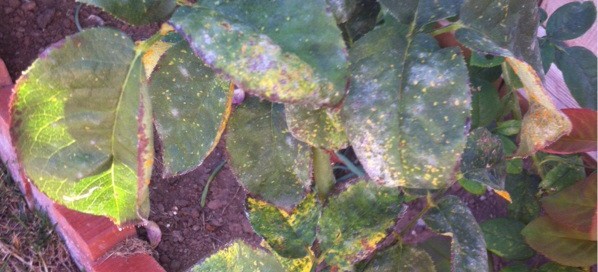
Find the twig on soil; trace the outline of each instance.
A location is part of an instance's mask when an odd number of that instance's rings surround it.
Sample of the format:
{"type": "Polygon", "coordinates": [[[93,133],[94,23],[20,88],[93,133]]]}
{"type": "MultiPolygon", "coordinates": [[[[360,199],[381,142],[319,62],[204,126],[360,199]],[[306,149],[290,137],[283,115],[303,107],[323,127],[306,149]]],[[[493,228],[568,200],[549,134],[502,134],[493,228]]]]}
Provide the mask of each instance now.
{"type": "Polygon", "coordinates": [[[242,187],[238,187],[237,190],[233,196],[233,197],[223,209],[221,213],[221,216],[223,216],[223,215],[228,207],[229,207],[233,200],[237,198],[236,197],[241,188],[242,187]]]}
{"type": "Polygon", "coordinates": [[[215,168],[209,177],[205,186],[202,193],[200,204],[202,208],[205,207],[206,200],[208,191],[212,180],[213,180],[223,167],[226,163],[226,159],[225,159],[215,168]]]}
{"type": "Polygon", "coordinates": [[[31,263],[26,261],[25,259],[13,251],[10,246],[7,245],[0,241],[0,252],[1,250],[4,254],[9,255],[21,262],[23,264],[27,266],[31,269],[32,269],[31,263]]]}

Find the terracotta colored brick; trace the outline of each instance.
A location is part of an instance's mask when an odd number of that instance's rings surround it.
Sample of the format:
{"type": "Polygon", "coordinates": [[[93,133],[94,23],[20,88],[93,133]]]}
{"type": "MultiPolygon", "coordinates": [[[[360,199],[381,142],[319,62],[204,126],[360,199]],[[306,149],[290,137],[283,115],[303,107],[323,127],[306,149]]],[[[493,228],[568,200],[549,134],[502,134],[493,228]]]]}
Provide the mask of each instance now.
{"type": "Polygon", "coordinates": [[[57,212],[56,216],[56,220],[60,225],[64,227],[65,232],[70,238],[75,240],[77,245],[84,255],[91,260],[94,261],[98,259],[111,249],[115,245],[129,237],[136,235],[136,231],[134,226],[123,227],[121,230],[106,217],[90,215],[71,210],[61,205],[53,204],[53,206],[57,212]]]}
{"type": "Polygon", "coordinates": [[[110,257],[102,262],[94,266],[93,270],[97,272],[116,272],[114,271],[123,272],[165,272],[165,270],[159,265],[155,259],[150,256],[146,254],[137,254],[130,256],[119,256],[115,255],[110,257]]]}

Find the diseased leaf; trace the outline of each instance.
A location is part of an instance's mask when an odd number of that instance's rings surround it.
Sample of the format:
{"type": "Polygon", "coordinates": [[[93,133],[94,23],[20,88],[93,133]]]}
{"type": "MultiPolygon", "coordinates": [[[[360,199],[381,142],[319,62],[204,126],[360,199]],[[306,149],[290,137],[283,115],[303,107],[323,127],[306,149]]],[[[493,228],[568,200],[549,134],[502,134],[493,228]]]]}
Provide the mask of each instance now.
{"type": "Polygon", "coordinates": [[[583,2],[570,2],[558,8],[548,19],[546,26],[546,33],[549,38],[559,40],[567,40],[574,39],[579,37],[589,30],[596,20],[596,7],[592,1],[585,1],[583,2]]]}
{"type": "Polygon", "coordinates": [[[351,90],[344,104],[342,115],[350,142],[369,176],[378,183],[387,186],[401,186],[409,188],[430,189],[442,188],[454,173],[454,169],[465,146],[467,127],[466,122],[470,115],[470,102],[467,71],[464,61],[456,48],[440,49],[432,36],[425,34],[415,34],[407,37],[407,26],[399,24],[391,17],[387,17],[384,24],[357,41],[351,51],[352,73],[351,90]]]}
{"type": "Polygon", "coordinates": [[[118,18],[132,25],[142,25],[161,21],[167,19],[176,7],[176,0],[76,0],[79,2],[96,6],[118,18]]]}
{"type": "MultiPolygon", "coordinates": [[[[547,215],[555,222],[565,227],[573,229],[577,231],[589,233],[592,231],[592,224],[595,224],[597,203],[597,177],[595,172],[584,180],[576,183],[568,187],[553,195],[546,197],[541,200],[542,206],[547,215]]],[[[596,238],[594,233],[593,241],[596,238]]]]}
{"type": "Polygon", "coordinates": [[[175,29],[189,40],[194,51],[210,67],[225,74],[238,86],[248,92],[274,102],[299,103],[314,108],[326,105],[337,105],[345,94],[348,76],[348,62],[345,48],[340,30],[336,26],[334,18],[326,12],[325,0],[305,1],[232,0],[222,1],[201,1],[201,6],[187,7],[179,7],[170,20],[175,29]]]}
{"type": "Polygon", "coordinates": [[[232,91],[226,81],[218,77],[195,56],[186,41],[180,41],[165,52],[158,62],[156,67],[150,78],[149,90],[152,100],[156,127],[162,146],[163,161],[164,167],[163,176],[167,177],[181,174],[189,171],[200,165],[207,156],[216,146],[225,127],[232,105],[232,91]]]}
{"type": "Polygon", "coordinates": [[[387,0],[380,0],[381,4],[388,8],[390,12],[400,23],[410,25],[413,23],[415,28],[418,29],[431,23],[451,17],[457,16],[464,0],[407,0],[403,1],[387,0]]]}
{"type": "Polygon", "coordinates": [[[543,175],[542,181],[538,186],[549,193],[554,193],[559,191],[585,178],[585,171],[581,157],[577,156],[563,157],[557,157],[553,155],[546,156],[538,156],[542,162],[542,166],[541,168],[543,175]],[[556,161],[551,161],[552,158],[559,159],[556,161]],[[547,159],[549,163],[545,163],[547,159]]]}
{"type": "Polygon", "coordinates": [[[149,196],[147,187],[151,173],[153,158],[153,140],[151,120],[151,107],[144,82],[145,77],[140,54],[135,52],[133,42],[124,34],[113,30],[97,28],[80,32],[50,47],[17,82],[13,99],[11,132],[18,154],[26,173],[41,191],[55,201],[72,209],[87,213],[109,217],[118,224],[133,221],[140,216],[146,218],[149,214],[149,196]]]}
{"type": "Polygon", "coordinates": [[[315,239],[316,225],[319,218],[320,210],[316,203],[315,195],[310,194],[290,213],[277,208],[265,202],[248,197],[248,217],[256,233],[263,237],[276,252],[283,257],[290,258],[301,258],[306,256],[310,247],[315,239]]]}
{"type": "Polygon", "coordinates": [[[575,46],[573,47],[568,47],[563,49],[556,50],[556,55],[555,62],[558,68],[562,71],[564,80],[572,95],[583,108],[588,108],[593,110],[597,110],[597,58],[591,51],[583,47],[575,46]]]}
{"type": "Polygon", "coordinates": [[[433,272],[437,271],[431,258],[425,251],[417,248],[406,245],[401,245],[399,244],[384,250],[375,254],[372,260],[365,263],[360,264],[356,270],[365,272],[388,271],[403,271],[426,272],[433,272]]]}
{"type": "Polygon", "coordinates": [[[322,253],[325,257],[327,264],[338,267],[342,270],[351,270],[352,265],[367,256],[375,250],[377,245],[387,234],[386,230],[394,224],[396,219],[403,210],[398,194],[398,190],[391,188],[377,186],[371,182],[361,181],[350,186],[336,197],[329,199],[329,203],[324,209],[318,225],[319,231],[317,235],[322,253]]]}
{"type": "Polygon", "coordinates": [[[543,216],[534,220],[523,229],[522,234],[525,238],[526,242],[534,249],[550,259],[562,264],[570,266],[590,266],[596,264],[597,245],[596,241],[590,240],[590,234],[577,231],[570,228],[562,227],[551,220],[547,217],[543,216]]]}
{"type": "Polygon", "coordinates": [[[509,217],[524,223],[528,223],[535,218],[536,218],[540,211],[540,204],[535,195],[538,189],[539,179],[534,176],[530,176],[525,173],[515,175],[509,174],[507,177],[505,184],[505,188],[511,197],[512,201],[507,207],[509,217]]]}
{"type": "Polygon", "coordinates": [[[507,58],[507,62],[515,71],[521,80],[530,99],[530,104],[529,109],[522,121],[520,140],[520,144],[515,156],[522,157],[527,157],[557,140],[562,136],[570,133],[572,127],[571,123],[563,113],[557,110],[551,100],[544,91],[542,83],[530,66],[515,59],[507,58]]]}
{"type": "Polygon", "coordinates": [[[536,36],[538,21],[538,15],[537,0],[506,0],[502,1],[486,0],[465,0],[461,10],[460,20],[463,26],[455,32],[456,38],[467,47],[479,52],[505,57],[506,62],[515,72],[521,81],[530,101],[530,109],[523,119],[521,134],[521,144],[516,156],[526,157],[549,144],[570,131],[571,125],[562,113],[558,111],[545,91],[540,76],[543,72],[538,42],[536,36]]]}
{"type": "Polygon", "coordinates": [[[451,250],[451,271],[486,271],[488,267],[488,257],[486,251],[486,244],[481,230],[470,210],[455,196],[446,196],[437,203],[437,207],[430,210],[424,219],[428,227],[437,233],[452,237],[451,250]]]}
{"type": "Polygon", "coordinates": [[[348,141],[344,126],[341,120],[338,110],[324,108],[316,110],[310,110],[300,106],[288,104],[285,108],[286,121],[292,135],[299,140],[315,147],[332,150],[339,150],[347,147],[348,141]]]}
{"type": "Polygon", "coordinates": [[[492,188],[500,190],[504,190],[504,182],[507,175],[505,157],[503,151],[502,144],[499,138],[493,135],[486,128],[479,128],[472,131],[468,138],[467,144],[462,157],[460,168],[465,178],[474,181],[484,184],[492,188]]]}
{"type": "Polygon", "coordinates": [[[265,271],[286,271],[275,255],[266,252],[259,249],[255,249],[241,241],[235,241],[234,243],[212,255],[200,263],[190,268],[189,271],[199,272],[200,271],[228,271],[232,272],[265,271]]]}
{"type": "Polygon", "coordinates": [[[526,225],[516,220],[505,218],[497,218],[488,220],[480,224],[481,229],[482,229],[488,250],[497,255],[508,260],[521,260],[531,258],[535,253],[525,242],[521,233],[521,231],[526,225]]]}
{"type": "Polygon", "coordinates": [[[326,0],[328,6],[332,12],[336,20],[337,24],[346,23],[350,19],[353,12],[357,9],[357,5],[359,0],[326,0]]]}
{"type": "Polygon", "coordinates": [[[236,109],[229,122],[227,136],[227,148],[230,158],[230,165],[237,176],[238,180],[253,196],[257,196],[284,209],[289,210],[304,198],[305,192],[311,181],[310,176],[310,163],[311,159],[310,148],[297,140],[289,133],[287,128],[282,105],[265,102],[261,102],[256,98],[246,99],[241,106],[236,109]]]}
{"type": "Polygon", "coordinates": [[[493,123],[498,117],[500,110],[500,100],[497,89],[489,82],[481,79],[472,78],[471,82],[472,84],[472,111],[471,115],[472,123],[472,127],[474,128],[487,126],[493,123]]]}
{"type": "Polygon", "coordinates": [[[562,111],[572,123],[572,132],[560,138],[554,143],[543,149],[544,152],[559,154],[571,154],[583,152],[596,151],[597,149],[597,135],[598,113],[595,111],[584,109],[562,109],[562,111]]]}

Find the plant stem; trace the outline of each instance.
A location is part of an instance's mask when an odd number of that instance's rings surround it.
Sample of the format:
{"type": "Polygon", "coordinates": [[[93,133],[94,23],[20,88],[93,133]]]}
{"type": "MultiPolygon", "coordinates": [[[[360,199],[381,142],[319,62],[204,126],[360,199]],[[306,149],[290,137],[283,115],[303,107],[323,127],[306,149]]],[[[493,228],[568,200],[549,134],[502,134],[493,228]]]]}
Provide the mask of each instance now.
{"type": "Polygon", "coordinates": [[[365,173],[351,162],[348,158],[339,152],[335,152],[337,156],[348,169],[359,177],[361,177],[359,178],[365,177],[365,173]]]}
{"type": "Polygon", "coordinates": [[[456,22],[451,24],[447,26],[437,29],[430,33],[433,36],[441,35],[442,34],[455,31],[463,27],[464,25],[459,21],[456,22]]]}
{"type": "Polygon", "coordinates": [[[75,24],[79,32],[81,32],[83,29],[81,25],[79,20],[79,16],[80,10],[82,6],[82,3],[78,3],[77,7],[75,8],[74,17],[75,24]]]}
{"type": "Polygon", "coordinates": [[[413,218],[412,219],[400,233],[400,237],[402,237],[410,230],[414,227],[418,220],[424,216],[429,210],[435,206],[431,195],[428,193],[427,197],[426,206],[413,218]]]}
{"type": "Polygon", "coordinates": [[[320,149],[312,146],[314,171],[313,173],[315,182],[316,192],[317,190],[318,197],[321,201],[325,200],[328,194],[333,186],[335,182],[331,163],[330,162],[330,156],[326,150],[320,149]]]}
{"type": "Polygon", "coordinates": [[[209,177],[205,186],[202,193],[201,198],[200,204],[202,208],[205,207],[206,200],[208,191],[209,191],[209,187],[212,181],[220,171],[226,163],[227,162],[225,158],[215,169],[214,169],[209,177]]]}

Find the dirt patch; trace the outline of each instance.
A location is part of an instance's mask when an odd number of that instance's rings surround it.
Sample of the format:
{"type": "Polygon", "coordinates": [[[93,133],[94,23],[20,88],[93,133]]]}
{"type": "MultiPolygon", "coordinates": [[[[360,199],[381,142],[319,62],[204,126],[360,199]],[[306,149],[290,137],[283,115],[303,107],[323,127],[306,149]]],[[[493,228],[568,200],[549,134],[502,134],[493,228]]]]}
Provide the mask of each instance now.
{"type": "Polygon", "coordinates": [[[178,271],[183,270],[214,253],[235,239],[242,239],[251,244],[258,245],[261,239],[253,231],[247,219],[244,206],[246,193],[238,183],[227,165],[221,170],[210,184],[205,207],[200,206],[201,196],[208,178],[215,167],[225,159],[224,145],[220,143],[216,149],[206,159],[201,166],[190,172],[178,177],[166,179],[161,179],[162,169],[160,160],[156,160],[150,190],[151,211],[149,219],[157,223],[163,232],[162,241],[156,249],[159,255],[158,259],[167,271],[178,271]]]}
{"type": "Polygon", "coordinates": [[[4,165],[0,164],[0,271],[78,271],[76,264],[72,261],[66,248],[54,230],[54,227],[48,218],[42,212],[29,210],[25,200],[14,182],[7,173],[4,165]]]}

